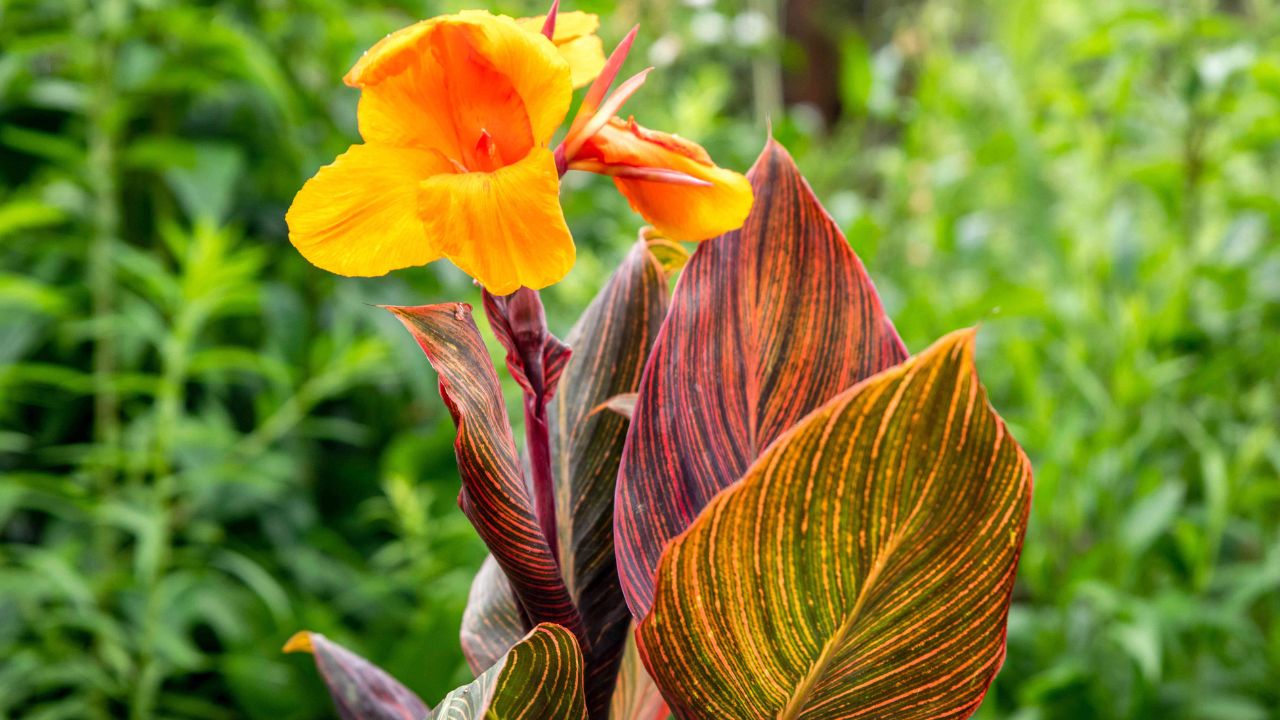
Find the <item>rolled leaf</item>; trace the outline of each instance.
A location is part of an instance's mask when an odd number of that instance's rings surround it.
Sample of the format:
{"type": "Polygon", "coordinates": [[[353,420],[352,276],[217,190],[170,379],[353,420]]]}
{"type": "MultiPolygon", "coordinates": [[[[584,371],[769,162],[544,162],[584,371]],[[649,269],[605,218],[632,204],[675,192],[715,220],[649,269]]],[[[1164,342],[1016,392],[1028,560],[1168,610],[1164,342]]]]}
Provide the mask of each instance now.
{"type": "Polygon", "coordinates": [[[627,418],[612,412],[596,412],[600,405],[621,394],[637,390],[646,359],[667,310],[668,282],[664,270],[642,239],[631,250],[567,336],[574,353],[564,372],[560,389],[550,408],[562,568],[566,583],[584,621],[587,637],[583,650],[587,660],[587,702],[593,718],[606,716],[631,618],[619,587],[613,543],[614,488],[628,424],[627,418]]]}
{"type": "Polygon", "coordinates": [[[531,623],[553,622],[579,634],[583,627],[551,550],[535,518],[528,484],[524,481],[499,383],[487,350],[472,318],[470,306],[460,302],[416,307],[388,307],[415,337],[439,375],[440,391],[457,427],[455,450],[462,484],[458,503],[505,574],[514,595],[531,623]]]}
{"type": "Polygon", "coordinates": [[[361,657],[317,633],[303,631],[294,635],[284,646],[284,652],[306,652],[312,654],[317,667],[330,693],[341,720],[420,720],[429,716],[429,710],[422,700],[387,673],[361,657]]]}
{"type": "Polygon", "coordinates": [[[944,338],[924,353],[839,395],[775,441],[739,483],[718,494],[684,535],[674,540],[661,557],[654,608],[638,630],[641,653],[672,708],[681,718],[964,718],[974,713],[1004,657],[1007,613],[1031,498],[1030,463],[988,402],[973,365],[973,331],[960,331],[944,338]]]}
{"type": "Polygon", "coordinates": [[[473,581],[461,623],[460,638],[462,650],[473,673],[478,675],[499,660],[525,633],[526,622],[516,601],[507,578],[491,555],[485,559],[473,581]]]}
{"type": "Polygon", "coordinates": [[[615,537],[622,586],[633,615],[643,619],[652,603],[654,571],[664,544],[684,530],[717,492],[738,480],[765,447],[800,418],[860,380],[903,360],[908,355],[885,313],[864,268],[837,227],[818,202],[786,151],[771,139],[749,174],[756,199],[743,228],[701,244],[685,267],[673,295],[670,311],[645,369],[618,480],[615,537]]]}
{"type": "Polygon", "coordinates": [[[471,683],[452,692],[441,701],[430,717],[434,720],[470,720],[475,717],[490,720],[583,720],[587,718],[583,690],[582,656],[575,635],[562,627],[551,624],[540,624],[509,650],[500,660],[471,683]]]}
{"type": "Polygon", "coordinates": [[[570,349],[548,330],[543,306],[539,294],[528,288],[521,288],[508,296],[496,296],[486,291],[483,294],[485,313],[497,338],[507,351],[506,366],[523,390],[527,454],[531,474],[535,516],[553,556],[558,560],[559,553],[547,405],[554,392],[565,365],[571,356],[570,349]]]}

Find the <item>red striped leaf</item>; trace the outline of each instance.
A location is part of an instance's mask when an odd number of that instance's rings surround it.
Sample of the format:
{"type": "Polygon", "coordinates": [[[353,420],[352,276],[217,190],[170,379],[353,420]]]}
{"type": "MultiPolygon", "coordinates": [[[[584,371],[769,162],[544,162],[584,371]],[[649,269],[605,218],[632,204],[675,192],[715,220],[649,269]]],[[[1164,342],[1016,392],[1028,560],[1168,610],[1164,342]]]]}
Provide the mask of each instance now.
{"type": "Polygon", "coordinates": [[[483,295],[485,312],[495,336],[507,351],[506,364],[511,375],[522,388],[526,436],[526,445],[532,482],[535,516],[554,558],[559,559],[554,484],[552,473],[547,405],[554,393],[564,368],[571,356],[570,348],[549,332],[542,303],[538,292],[525,287],[507,296],[495,296],[486,291],[483,295]]]}
{"type": "MultiPolygon", "coordinates": [[[[547,409],[551,430],[562,575],[583,620],[587,702],[592,717],[605,717],[618,674],[630,619],[617,580],[612,541],[613,488],[627,425],[625,416],[595,417],[605,403],[636,388],[648,353],[666,310],[668,281],[662,265],[644,241],[638,242],[584,313],[569,337],[579,350],[564,369],[562,390],[547,409]]],[[[510,587],[495,561],[488,559],[475,578],[462,624],[462,644],[472,670],[479,673],[512,645],[524,631],[510,587]]],[[[542,314],[521,311],[506,298],[486,298],[486,309],[498,337],[508,349],[508,367],[526,391],[526,401],[542,397],[525,368],[556,367],[553,362],[523,360],[526,355],[570,358],[566,348],[545,332],[545,324],[516,320],[542,314]],[[543,331],[520,334],[513,327],[543,327],[543,331]]]]}
{"type": "Polygon", "coordinates": [[[686,528],[715,493],[735,482],[768,444],[807,413],[855,383],[906,358],[907,353],[886,315],[863,267],[832,220],[821,207],[786,151],[771,140],[749,174],[756,199],[743,228],[700,245],[682,272],[669,313],[646,367],[618,481],[615,532],[620,576],[630,609],[637,618],[645,617],[652,603],[654,571],[664,544],[686,528]]]}
{"type": "Polygon", "coordinates": [[[559,393],[550,410],[562,568],[564,577],[584,621],[587,639],[584,644],[587,663],[587,698],[592,717],[606,717],[631,619],[619,586],[613,543],[614,488],[628,423],[623,415],[595,410],[620,394],[637,390],[644,365],[667,310],[667,275],[644,241],[638,241],[567,336],[574,353],[565,370],[559,393]]]}
{"type": "Polygon", "coordinates": [[[531,623],[552,622],[581,634],[582,622],[562,579],[556,561],[535,517],[529,490],[522,473],[499,383],[491,360],[466,304],[451,303],[414,307],[387,307],[413,334],[439,376],[440,391],[457,427],[455,450],[462,484],[458,503],[505,574],[514,595],[531,623]]]}
{"type": "Polygon", "coordinates": [[[1030,504],[1031,465],[987,400],[972,363],[973,331],[961,331],[945,337],[924,353],[842,393],[776,440],[737,484],[719,494],[661,557],[654,608],[638,629],[645,662],[680,718],[964,718],[974,713],[1003,660],[1007,613],[1030,504]]]}

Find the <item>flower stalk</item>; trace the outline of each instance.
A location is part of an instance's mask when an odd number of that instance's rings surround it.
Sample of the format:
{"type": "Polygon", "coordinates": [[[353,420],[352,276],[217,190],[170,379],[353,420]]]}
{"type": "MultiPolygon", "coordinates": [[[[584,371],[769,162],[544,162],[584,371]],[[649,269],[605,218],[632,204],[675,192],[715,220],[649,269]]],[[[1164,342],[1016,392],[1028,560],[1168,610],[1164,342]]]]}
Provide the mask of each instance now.
{"type": "Polygon", "coordinates": [[[559,562],[558,536],[547,405],[553,395],[561,373],[570,356],[570,348],[549,332],[539,292],[526,287],[506,296],[496,296],[486,290],[483,294],[485,311],[495,335],[507,351],[506,364],[511,375],[523,389],[526,447],[528,455],[535,515],[540,529],[555,559],[559,562]]]}

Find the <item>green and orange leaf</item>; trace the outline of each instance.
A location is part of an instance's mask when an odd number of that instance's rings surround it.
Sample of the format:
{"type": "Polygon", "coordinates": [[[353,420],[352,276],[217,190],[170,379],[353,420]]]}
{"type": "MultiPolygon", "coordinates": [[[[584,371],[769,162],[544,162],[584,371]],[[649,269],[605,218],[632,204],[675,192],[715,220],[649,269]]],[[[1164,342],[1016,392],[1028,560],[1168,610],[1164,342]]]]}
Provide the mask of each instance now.
{"type": "Polygon", "coordinates": [[[582,621],[560,574],[558,564],[534,514],[529,485],[524,479],[496,372],[472,317],[471,308],[462,302],[413,307],[387,307],[415,337],[439,376],[440,391],[457,427],[455,451],[462,482],[459,504],[510,583],[511,590],[529,623],[554,623],[580,634],[582,621]]]}
{"type": "Polygon", "coordinates": [[[640,646],[648,668],[681,718],[963,718],[973,714],[1003,660],[1007,613],[1030,504],[1030,463],[988,402],[973,365],[973,331],[949,334],[924,353],[839,394],[768,447],[739,483],[717,495],[690,528],[667,547],[660,562],[653,610],[639,627],[640,646]]]}
{"type": "Polygon", "coordinates": [[[494,665],[469,684],[453,691],[443,699],[430,716],[431,720],[467,720],[483,718],[487,720],[586,720],[587,716],[583,690],[583,665],[581,652],[574,634],[562,627],[552,624],[540,624],[517,643],[494,665]]]}
{"type": "Polygon", "coordinates": [[[619,573],[630,609],[637,619],[646,616],[653,598],[653,577],[663,546],[687,527],[715,494],[737,481],[766,446],[805,415],[853,384],[906,358],[907,352],[884,312],[868,275],[833,221],[822,208],[786,151],[771,140],[748,175],[756,200],[742,228],[701,244],[683,269],[666,320],[645,370],[617,483],[615,527],[619,573]]]}

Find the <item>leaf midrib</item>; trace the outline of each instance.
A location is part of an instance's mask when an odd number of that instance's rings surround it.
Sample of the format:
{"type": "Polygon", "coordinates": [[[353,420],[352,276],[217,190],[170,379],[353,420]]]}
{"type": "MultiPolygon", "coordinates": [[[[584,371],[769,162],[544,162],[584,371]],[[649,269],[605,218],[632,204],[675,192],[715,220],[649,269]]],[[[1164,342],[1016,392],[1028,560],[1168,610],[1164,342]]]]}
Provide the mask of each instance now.
{"type": "Polygon", "coordinates": [[[783,709],[777,716],[777,720],[795,720],[803,710],[810,697],[813,687],[827,670],[838,651],[844,644],[860,616],[872,588],[903,537],[907,533],[901,531],[894,534],[890,541],[877,557],[863,582],[851,611],[824,646],[808,672],[795,689],[783,709]]]}

